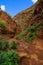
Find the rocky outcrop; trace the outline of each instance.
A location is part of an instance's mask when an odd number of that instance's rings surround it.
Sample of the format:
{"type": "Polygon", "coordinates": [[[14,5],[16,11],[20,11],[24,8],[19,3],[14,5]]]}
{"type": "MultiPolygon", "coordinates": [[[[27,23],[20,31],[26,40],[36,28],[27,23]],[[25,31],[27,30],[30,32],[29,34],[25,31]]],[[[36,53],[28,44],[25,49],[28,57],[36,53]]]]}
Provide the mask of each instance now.
{"type": "MultiPolygon", "coordinates": [[[[20,62],[19,62],[19,65],[43,65],[43,25],[42,28],[40,28],[40,31],[39,33],[32,42],[28,44],[23,39],[20,42],[18,42],[18,44],[17,44],[18,48],[17,48],[17,51],[20,57],[20,62]]],[[[34,25],[34,23],[39,23],[42,22],[42,24],[43,24],[43,0],[38,0],[38,2],[35,4],[35,6],[32,7],[33,7],[27,10],[26,10],[23,12],[20,13],[20,14],[17,15],[17,16],[15,16],[15,18],[14,18],[16,21],[17,22],[18,18],[20,18],[23,21],[24,20],[25,21],[26,19],[25,19],[28,16],[27,20],[28,19],[29,22],[28,22],[28,27],[34,25]],[[28,14],[27,14],[27,11],[28,11],[28,14]],[[30,10],[31,12],[29,13],[30,10]],[[30,13],[32,14],[30,15],[30,13]],[[32,11],[33,11],[33,14],[32,11]],[[24,15],[22,16],[22,15],[24,15]],[[25,16],[23,17],[23,16],[25,16]],[[34,8],[33,8],[34,7],[34,8]],[[33,8],[33,9],[32,8],[33,8]],[[34,11],[33,10],[34,10],[34,11]],[[21,16],[21,17],[20,16],[21,16]],[[24,17],[25,17],[25,18],[24,17]]]]}
{"type": "MultiPolygon", "coordinates": [[[[0,30],[2,35],[6,36],[13,38],[14,37],[16,32],[17,32],[17,26],[15,22],[16,21],[13,21],[10,15],[5,12],[1,10],[0,13],[0,19],[4,21],[6,24],[6,26],[4,27],[0,26],[0,30]]],[[[3,37],[4,36],[2,36],[2,37],[3,37]]]]}
{"type": "Polygon", "coordinates": [[[14,33],[16,28],[16,23],[14,22],[13,21],[10,15],[5,12],[1,11],[0,12],[0,19],[4,20],[6,23],[6,29],[8,33],[8,31],[14,33]]]}

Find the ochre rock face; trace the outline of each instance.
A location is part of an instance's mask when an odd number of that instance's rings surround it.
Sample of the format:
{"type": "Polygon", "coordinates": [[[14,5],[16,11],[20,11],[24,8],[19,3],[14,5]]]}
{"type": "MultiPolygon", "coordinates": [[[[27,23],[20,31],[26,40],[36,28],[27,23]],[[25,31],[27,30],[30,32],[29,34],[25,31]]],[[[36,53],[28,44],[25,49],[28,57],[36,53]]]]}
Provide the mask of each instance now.
{"type": "Polygon", "coordinates": [[[10,15],[5,12],[1,11],[0,12],[0,19],[4,20],[6,22],[6,26],[5,30],[9,33],[15,33],[16,29],[16,23],[14,22],[13,21],[11,17],[12,16],[8,16],[10,15]]]}
{"type": "MultiPolygon", "coordinates": [[[[43,25],[43,0],[38,0],[37,5],[35,7],[34,13],[36,17],[36,22],[40,22],[38,23],[42,22],[43,25]]],[[[39,31],[38,37],[42,39],[43,37],[43,26],[40,30],[40,33],[39,31]]]]}
{"type": "Polygon", "coordinates": [[[20,57],[19,65],[43,65],[43,39],[40,39],[36,37],[36,39],[32,41],[30,44],[27,44],[23,42],[20,42],[20,44],[18,45],[18,48],[17,51],[20,57]],[[21,45],[20,45],[21,44],[21,45]]]}
{"type": "Polygon", "coordinates": [[[39,14],[43,13],[43,1],[41,0],[39,0],[37,3],[36,7],[35,5],[35,11],[33,11],[37,14],[39,14]]]}
{"type": "MultiPolygon", "coordinates": [[[[31,43],[27,44],[26,42],[22,41],[18,43],[18,47],[17,51],[20,57],[20,60],[19,65],[43,65],[43,25],[42,28],[41,28],[39,33],[36,37],[31,43]]],[[[33,18],[29,20],[34,24],[34,22],[40,23],[41,21],[43,24],[43,3],[42,5],[43,1],[43,0],[39,0],[37,3],[37,5],[36,5],[34,10],[35,12],[31,15],[35,17],[31,17],[33,18]]]]}

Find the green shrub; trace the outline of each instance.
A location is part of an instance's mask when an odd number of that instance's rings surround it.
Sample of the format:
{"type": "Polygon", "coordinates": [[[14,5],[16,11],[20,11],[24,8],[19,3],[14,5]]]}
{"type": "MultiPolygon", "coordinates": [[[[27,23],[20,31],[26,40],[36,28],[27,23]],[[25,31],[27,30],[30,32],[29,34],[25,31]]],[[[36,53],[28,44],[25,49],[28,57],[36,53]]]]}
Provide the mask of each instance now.
{"type": "Polygon", "coordinates": [[[16,45],[15,41],[11,41],[10,45],[11,49],[17,49],[17,45],[16,45]]]}
{"type": "Polygon", "coordinates": [[[2,32],[0,29],[0,34],[1,36],[2,32]]]}
{"type": "Polygon", "coordinates": [[[19,40],[21,40],[22,37],[26,35],[27,35],[28,31],[29,33],[29,28],[25,28],[27,29],[25,30],[18,35],[16,39],[19,40]]]}
{"type": "Polygon", "coordinates": [[[37,23],[39,24],[33,24],[35,25],[31,26],[30,31],[31,29],[31,33],[27,36],[26,41],[27,42],[29,43],[30,42],[35,39],[35,37],[40,31],[40,29],[43,25],[42,23],[37,23]]]}
{"type": "Polygon", "coordinates": [[[17,53],[11,50],[7,52],[1,51],[0,52],[0,65],[18,65],[19,57],[17,53]]]}
{"type": "Polygon", "coordinates": [[[38,34],[36,34],[39,30],[40,32],[40,29],[43,25],[42,21],[41,23],[36,23],[33,25],[27,28],[22,32],[18,35],[16,39],[19,40],[21,40],[25,35],[26,37],[29,32],[32,34],[28,35],[28,37],[26,39],[27,42],[32,41],[30,40],[34,39],[34,37],[38,34]]]}
{"type": "Polygon", "coordinates": [[[3,41],[0,37],[0,49],[3,50],[7,49],[9,45],[8,44],[8,40],[4,39],[3,41]]]}
{"type": "Polygon", "coordinates": [[[27,32],[34,32],[36,30],[36,26],[32,25],[34,26],[31,26],[27,28],[22,32],[18,35],[16,39],[18,40],[22,40],[20,39],[29,33],[27,32]]]}
{"type": "Polygon", "coordinates": [[[27,36],[26,41],[26,42],[30,43],[31,41],[35,39],[35,37],[39,32],[40,31],[36,31],[31,33],[27,36]]]}
{"type": "Polygon", "coordinates": [[[6,59],[7,57],[5,52],[1,51],[0,52],[0,65],[2,65],[6,59]]]}
{"type": "Polygon", "coordinates": [[[0,26],[5,27],[6,27],[6,24],[4,20],[0,19],[0,26]]]}

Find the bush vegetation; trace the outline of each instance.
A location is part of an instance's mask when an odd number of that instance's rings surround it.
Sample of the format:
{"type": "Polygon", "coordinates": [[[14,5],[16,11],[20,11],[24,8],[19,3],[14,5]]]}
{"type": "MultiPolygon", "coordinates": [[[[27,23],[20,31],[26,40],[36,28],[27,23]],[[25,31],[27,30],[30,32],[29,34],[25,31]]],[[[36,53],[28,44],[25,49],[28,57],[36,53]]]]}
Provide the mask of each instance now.
{"type": "Polygon", "coordinates": [[[11,50],[7,52],[1,51],[0,52],[0,65],[18,65],[19,58],[18,54],[14,51],[11,50]]]}
{"type": "Polygon", "coordinates": [[[17,46],[14,40],[12,40],[10,44],[10,48],[15,49],[17,49],[17,46]]]}
{"type": "Polygon", "coordinates": [[[19,40],[24,36],[27,35],[28,31],[29,33],[29,28],[26,28],[25,30],[18,35],[16,39],[19,40]]]}
{"type": "Polygon", "coordinates": [[[0,49],[3,50],[7,49],[9,45],[8,44],[8,40],[6,39],[2,40],[2,38],[0,38],[0,49]]]}
{"type": "Polygon", "coordinates": [[[27,28],[17,36],[17,40],[21,40],[22,37],[23,39],[24,35],[25,37],[26,35],[27,37],[26,40],[28,43],[35,38],[35,36],[39,33],[40,29],[43,25],[42,22],[40,23],[36,23],[33,25],[27,28]],[[30,31],[30,34],[27,36],[27,34],[29,33],[30,31]]]}
{"type": "Polygon", "coordinates": [[[0,19],[0,26],[2,27],[6,27],[6,22],[4,20],[0,19]]]}
{"type": "Polygon", "coordinates": [[[33,40],[35,39],[35,37],[39,32],[40,31],[36,31],[31,33],[26,37],[26,40],[25,41],[29,43],[33,40]]]}
{"type": "Polygon", "coordinates": [[[5,50],[9,48],[12,49],[17,49],[17,46],[14,40],[10,42],[12,43],[9,44],[8,39],[4,39],[0,38],[0,50],[5,50]]]}

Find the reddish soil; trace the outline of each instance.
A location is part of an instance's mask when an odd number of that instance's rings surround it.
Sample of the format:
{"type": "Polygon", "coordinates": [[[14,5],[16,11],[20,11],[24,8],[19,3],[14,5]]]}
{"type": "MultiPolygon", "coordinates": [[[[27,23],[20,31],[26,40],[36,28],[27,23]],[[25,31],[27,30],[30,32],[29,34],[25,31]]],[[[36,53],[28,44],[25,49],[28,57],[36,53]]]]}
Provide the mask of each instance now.
{"type": "MultiPolygon", "coordinates": [[[[35,40],[34,40],[29,44],[28,44],[24,41],[23,40],[21,41],[17,44],[18,46],[18,47],[17,51],[20,57],[20,60],[19,65],[43,65],[43,28],[41,28],[39,34],[36,36],[35,40]]],[[[33,12],[32,17],[29,24],[32,25],[36,22],[39,23],[42,21],[43,24],[43,14],[42,16],[43,12],[43,3],[42,5],[43,1],[43,0],[39,0],[35,6],[34,13],[33,12]],[[31,24],[31,22],[32,22],[32,23],[31,24]]],[[[28,24],[28,26],[29,26],[29,25],[28,24]]]]}
{"type": "Polygon", "coordinates": [[[21,28],[17,25],[15,21],[14,22],[10,15],[3,11],[0,11],[0,19],[4,20],[5,23],[6,21],[6,27],[0,27],[0,31],[1,29],[3,33],[2,36],[5,37],[12,38],[16,35],[20,33],[18,32],[21,32],[21,28]]]}
{"type": "Polygon", "coordinates": [[[20,60],[19,65],[43,65],[43,39],[37,38],[36,36],[36,39],[29,44],[28,44],[24,42],[23,41],[17,44],[18,47],[16,51],[17,51],[20,57],[20,60]]]}

